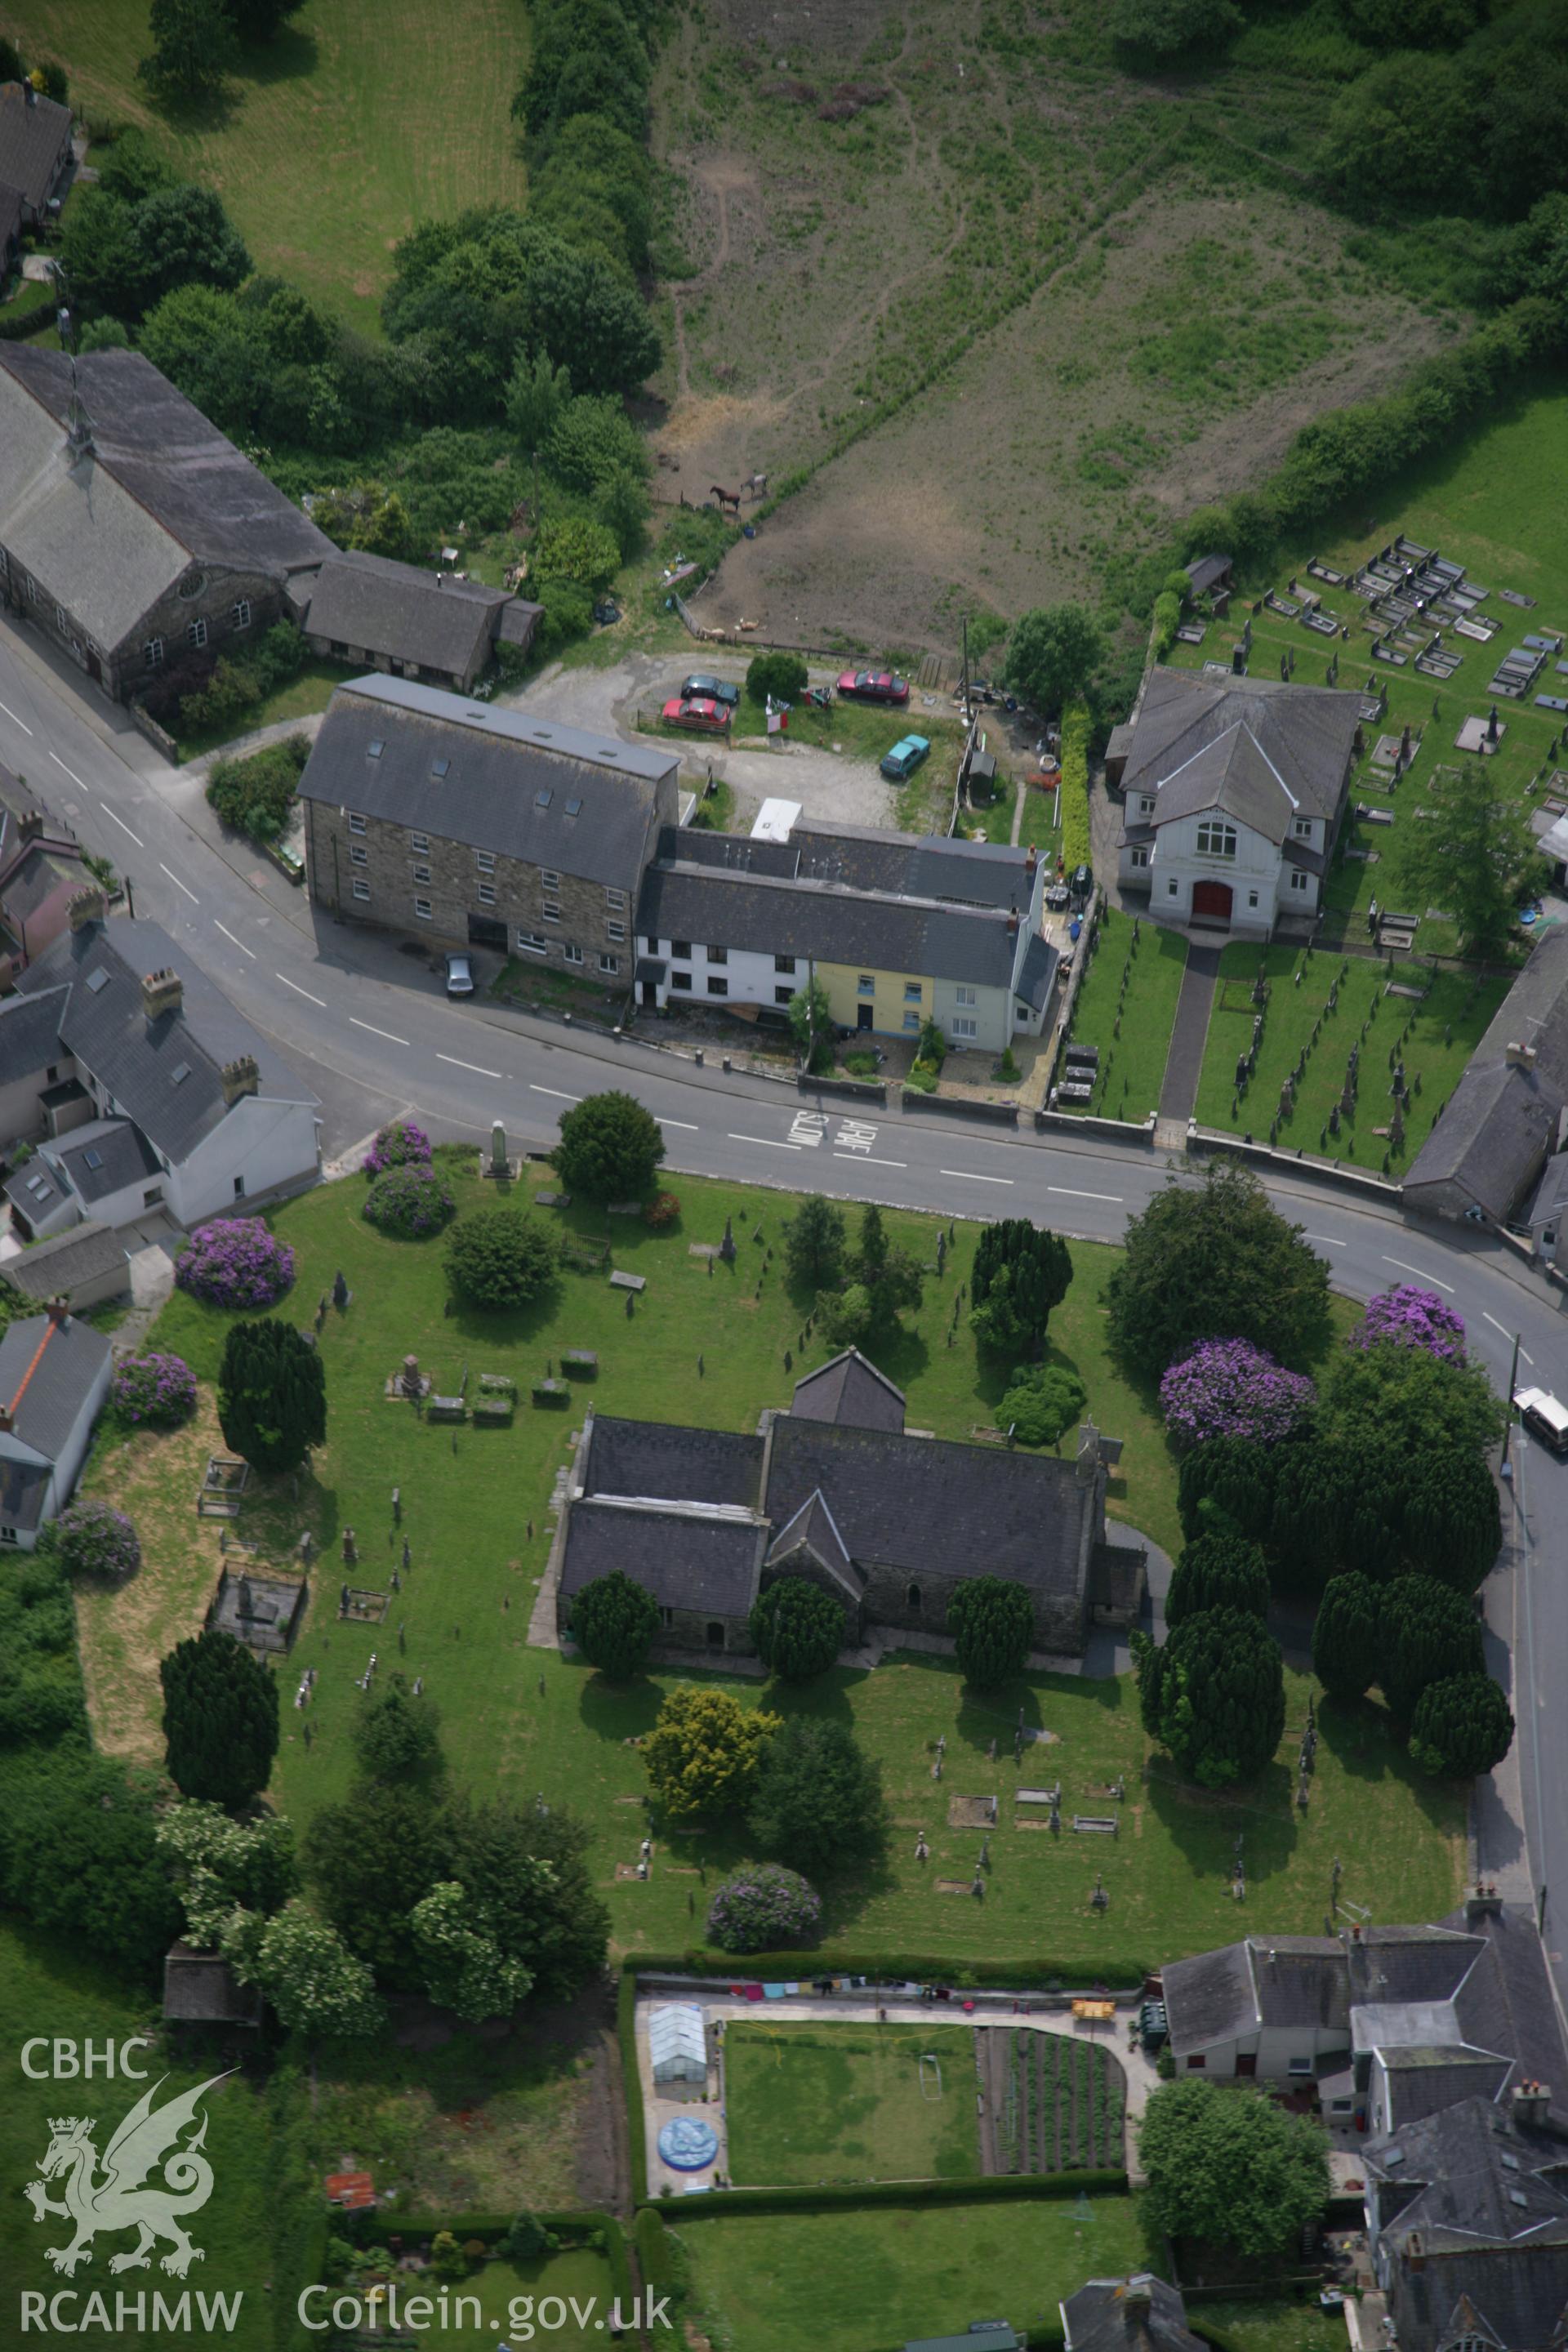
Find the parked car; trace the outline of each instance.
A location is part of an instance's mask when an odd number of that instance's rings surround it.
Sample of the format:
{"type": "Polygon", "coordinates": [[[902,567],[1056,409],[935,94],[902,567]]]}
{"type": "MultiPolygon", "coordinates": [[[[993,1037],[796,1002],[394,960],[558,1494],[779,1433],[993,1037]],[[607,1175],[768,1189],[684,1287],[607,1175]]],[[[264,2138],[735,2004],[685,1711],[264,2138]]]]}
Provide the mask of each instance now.
{"type": "Polygon", "coordinates": [[[837,682],[838,694],[851,698],[883,704],[902,705],[909,701],[910,688],[908,681],[890,670],[844,671],[837,682]]]}
{"type": "Polygon", "coordinates": [[[467,996],[474,993],[475,984],[471,959],[468,954],[449,953],[445,958],[447,992],[449,996],[467,996]]]}
{"type": "Polygon", "coordinates": [[[1080,909],[1088,904],[1093,889],[1092,869],[1086,864],[1080,864],[1073,871],[1068,887],[1070,900],[1075,908],[1080,909]]]}
{"type": "Polygon", "coordinates": [[[710,699],[731,709],[738,706],[742,698],[742,688],[736,684],[702,674],[693,674],[686,678],[680,689],[681,697],[710,699]]]}
{"type": "Polygon", "coordinates": [[[727,706],[710,697],[676,697],[669,699],[663,705],[662,717],[667,724],[700,733],[725,733],[731,725],[731,712],[727,706]]]}
{"type": "Polygon", "coordinates": [[[929,740],[912,733],[901,739],[880,761],[880,772],[886,777],[896,782],[902,782],[914,772],[929,755],[931,745],[929,740]]]}
{"type": "Polygon", "coordinates": [[[1548,1391],[1531,1387],[1514,1391],[1513,1402],[1525,1426],[1557,1455],[1568,1454],[1568,1411],[1548,1391]]]}

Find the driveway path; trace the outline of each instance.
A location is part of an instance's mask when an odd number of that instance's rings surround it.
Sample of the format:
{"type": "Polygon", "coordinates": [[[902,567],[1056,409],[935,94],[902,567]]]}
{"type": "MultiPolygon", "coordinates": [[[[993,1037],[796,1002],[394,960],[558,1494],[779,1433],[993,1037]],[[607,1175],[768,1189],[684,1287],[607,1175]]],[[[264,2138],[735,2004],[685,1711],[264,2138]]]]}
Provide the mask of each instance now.
{"type": "Polygon", "coordinates": [[[1187,960],[1173,1026],[1159,1105],[1160,1118],[1185,1122],[1193,1115],[1220,960],[1220,949],[1189,940],[1187,960]]]}

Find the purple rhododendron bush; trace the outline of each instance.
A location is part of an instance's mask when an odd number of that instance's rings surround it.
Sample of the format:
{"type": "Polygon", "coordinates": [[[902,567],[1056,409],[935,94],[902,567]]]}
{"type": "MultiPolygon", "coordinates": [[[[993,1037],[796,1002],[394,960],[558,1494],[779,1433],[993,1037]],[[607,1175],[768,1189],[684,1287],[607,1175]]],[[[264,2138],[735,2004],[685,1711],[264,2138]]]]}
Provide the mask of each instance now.
{"type": "Polygon", "coordinates": [[[1243,1339],[1205,1341],[1169,1369],[1161,1381],[1160,1397],[1167,1430],[1173,1443],[1184,1451],[1217,1437],[1238,1437],[1274,1445],[1293,1434],[1310,1412],[1317,1393],[1310,1378],[1286,1370],[1271,1355],[1243,1339]]]}
{"type": "Polygon", "coordinates": [[[195,1412],[197,1395],[196,1378],[185,1360],[171,1353],[152,1350],[123,1360],[113,1371],[110,1401],[119,1412],[130,1423],[166,1430],[183,1425],[195,1412]]]}
{"type": "Polygon", "coordinates": [[[295,1255],[292,1248],[278,1240],[259,1219],[216,1221],[196,1228],[175,1265],[175,1284],[210,1304],[227,1308],[256,1308],[272,1306],[289,1287],[294,1278],[295,1255]]]}
{"type": "Polygon", "coordinates": [[[1371,1299],[1362,1320],[1348,1336],[1347,1345],[1363,1349],[1386,1343],[1424,1349],[1440,1360],[1463,1364],[1467,1354],[1466,1327],[1461,1317],[1436,1294],[1411,1285],[1397,1285],[1371,1299]]]}

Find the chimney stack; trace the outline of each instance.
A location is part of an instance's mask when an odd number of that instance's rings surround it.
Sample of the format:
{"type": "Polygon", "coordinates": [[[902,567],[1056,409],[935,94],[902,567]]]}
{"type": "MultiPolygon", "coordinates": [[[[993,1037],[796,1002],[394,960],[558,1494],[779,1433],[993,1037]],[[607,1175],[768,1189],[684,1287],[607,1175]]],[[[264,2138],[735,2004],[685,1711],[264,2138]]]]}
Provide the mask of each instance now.
{"type": "Polygon", "coordinates": [[[1127,2280],[1122,2291],[1122,2300],[1125,2313],[1134,2321],[1142,2316],[1147,2316],[1152,2305],[1152,2294],[1150,2274],[1145,2273],[1133,2275],[1127,2280]]]}
{"type": "Polygon", "coordinates": [[[1537,1051],[1534,1045],[1516,1041],[1510,1041],[1505,1049],[1505,1062],[1508,1066],[1529,1070],[1534,1066],[1537,1057],[1537,1051]]]}
{"type": "Polygon", "coordinates": [[[1038,854],[1037,847],[1032,844],[1028,845],[1026,865],[1026,871],[1032,878],[1037,866],[1038,854]]]}
{"type": "Polygon", "coordinates": [[[70,1314],[69,1297],[63,1295],[57,1295],[46,1300],[46,1311],[50,1321],[57,1326],[63,1326],[68,1322],[70,1314]]]}
{"type": "Polygon", "coordinates": [[[143,975],[142,982],[142,1009],[150,1025],[164,1015],[179,1013],[183,1006],[183,981],[172,968],[165,967],[143,975]]]}
{"type": "Polygon", "coordinates": [[[1534,2079],[1524,2079],[1515,2085],[1511,2095],[1511,2116],[1516,2126],[1528,2129],[1545,2129],[1551,2100],[1551,2087],[1534,2079]]]}
{"type": "Polygon", "coordinates": [[[1010,908],[1007,921],[1007,928],[1010,935],[1016,935],[1019,927],[1019,912],[1016,904],[1010,908]]]}
{"type": "Polygon", "coordinates": [[[1465,1910],[1467,1924],[1473,1924],[1485,1917],[1501,1916],[1502,1903],[1495,1884],[1478,1881],[1466,1900],[1465,1910]]]}
{"type": "Polygon", "coordinates": [[[42,812],[35,808],[26,812],[21,815],[18,824],[18,839],[20,844],[25,845],[38,838],[44,832],[46,820],[42,812]]]}
{"type": "Polygon", "coordinates": [[[68,901],[68,912],[72,933],[79,932],[92,924],[104,921],[107,916],[107,898],[101,887],[88,886],[75,892],[68,901]]]}
{"type": "Polygon", "coordinates": [[[243,1055],[223,1066],[220,1076],[226,1109],[246,1097],[255,1095],[258,1089],[258,1067],[253,1055],[243,1055]]]}

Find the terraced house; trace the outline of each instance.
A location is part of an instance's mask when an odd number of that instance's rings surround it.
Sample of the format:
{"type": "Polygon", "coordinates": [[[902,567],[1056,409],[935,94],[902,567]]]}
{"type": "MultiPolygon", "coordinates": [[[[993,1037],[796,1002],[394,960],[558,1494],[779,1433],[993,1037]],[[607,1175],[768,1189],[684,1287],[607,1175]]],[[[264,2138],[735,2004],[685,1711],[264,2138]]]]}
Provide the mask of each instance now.
{"type": "Polygon", "coordinates": [[[408,680],[371,675],[337,689],[298,788],[305,806],[307,867],[312,898],[343,919],[428,939],[433,945],[488,947],[609,984],[630,983],[637,896],[662,831],[676,824],[679,757],[667,750],[627,743],[477,702],[408,680]]]}

